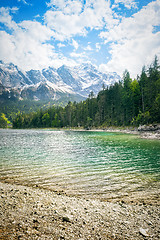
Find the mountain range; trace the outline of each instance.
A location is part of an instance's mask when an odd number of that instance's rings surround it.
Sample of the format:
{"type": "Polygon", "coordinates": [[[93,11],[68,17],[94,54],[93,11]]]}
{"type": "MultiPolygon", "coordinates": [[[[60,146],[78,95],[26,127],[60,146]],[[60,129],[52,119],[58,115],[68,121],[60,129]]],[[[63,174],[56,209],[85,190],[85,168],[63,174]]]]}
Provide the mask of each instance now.
{"type": "Polygon", "coordinates": [[[17,66],[12,63],[5,63],[2,61],[0,61],[0,97],[13,98],[17,98],[20,100],[26,99],[39,101],[40,100],[50,101],[51,100],[56,101],[65,98],[70,98],[79,101],[85,99],[92,91],[96,96],[101,89],[102,91],[102,86],[106,87],[112,85],[117,81],[121,80],[120,76],[115,72],[111,73],[103,73],[99,71],[96,67],[90,64],[82,64],[78,66],[73,67],[69,67],[64,65],[58,68],[51,67],[41,70],[37,70],[23,71],[17,66]]]}

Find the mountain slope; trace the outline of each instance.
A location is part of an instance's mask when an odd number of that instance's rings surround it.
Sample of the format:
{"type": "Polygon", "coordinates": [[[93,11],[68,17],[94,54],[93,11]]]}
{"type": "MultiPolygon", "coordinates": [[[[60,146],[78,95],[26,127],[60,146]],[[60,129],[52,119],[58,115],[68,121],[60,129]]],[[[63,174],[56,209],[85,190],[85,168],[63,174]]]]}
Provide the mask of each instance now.
{"type": "Polygon", "coordinates": [[[6,64],[1,61],[0,62],[0,82],[4,87],[9,88],[22,88],[23,86],[32,84],[32,81],[27,77],[25,72],[22,72],[22,71],[18,69],[18,67],[11,63],[7,64],[6,64]]]}
{"type": "Polygon", "coordinates": [[[102,85],[108,86],[121,79],[116,73],[111,73],[105,74],[97,70],[97,68],[90,64],[83,64],[78,66],[72,67],[68,67],[64,65],[57,69],[52,67],[46,69],[40,70],[32,70],[24,72],[12,63],[7,64],[0,61],[0,82],[3,87],[9,92],[14,90],[16,96],[20,99],[45,100],[52,100],[56,101],[60,99],[65,97],[69,97],[73,96],[74,100],[81,100],[85,98],[93,91],[95,95],[102,89],[102,85]]]}

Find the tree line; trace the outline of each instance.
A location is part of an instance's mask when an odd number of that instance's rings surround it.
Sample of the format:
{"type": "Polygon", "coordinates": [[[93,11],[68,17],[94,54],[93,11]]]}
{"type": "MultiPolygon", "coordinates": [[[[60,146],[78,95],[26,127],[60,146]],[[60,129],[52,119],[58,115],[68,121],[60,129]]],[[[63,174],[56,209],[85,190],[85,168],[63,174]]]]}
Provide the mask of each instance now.
{"type": "Polygon", "coordinates": [[[96,127],[119,126],[125,126],[155,123],[160,123],[160,67],[156,56],[153,62],[147,70],[144,66],[140,76],[132,80],[130,74],[127,70],[124,72],[122,80],[108,87],[103,86],[103,90],[99,92],[98,96],[95,98],[93,91],[85,101],[78,102],[70,102],[64,107],[59,107],[53,106],[45,110],[39,109],[37,112],[25,114],[18,114],[13,122],[13,128],[42,128],[51,127],[55,128],[70,127],[82,127],[87,128],[96,127]]]}

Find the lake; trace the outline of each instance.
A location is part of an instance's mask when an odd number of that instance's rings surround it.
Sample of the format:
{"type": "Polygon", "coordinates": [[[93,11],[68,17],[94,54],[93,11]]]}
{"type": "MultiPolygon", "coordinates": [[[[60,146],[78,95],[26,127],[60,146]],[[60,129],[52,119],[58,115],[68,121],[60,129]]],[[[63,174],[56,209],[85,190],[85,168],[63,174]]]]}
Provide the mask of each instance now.
{"type": "Polygon", "coordinates": [[[156,140],[152,140],[140,139],[137,135],[118,133],[113,133],[93,131],[75,131],[35,130],[24,130],[0,129],[0,181],[19,184],[23,185],[40,187],[58,191],[62,190],[71,194],[93,196],[98,196],[110,198],[114,198],[124,196],[130,193],[143,191],[156,190],[160,182],[160,141],[156,140]]]}

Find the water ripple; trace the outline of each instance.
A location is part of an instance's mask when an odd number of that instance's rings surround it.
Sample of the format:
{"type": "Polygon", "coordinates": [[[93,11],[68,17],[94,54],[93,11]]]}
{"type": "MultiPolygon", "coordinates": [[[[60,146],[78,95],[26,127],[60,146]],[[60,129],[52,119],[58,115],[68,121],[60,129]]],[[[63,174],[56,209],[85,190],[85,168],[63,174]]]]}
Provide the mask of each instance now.
{"type": "Polygon", "coordinates": [[[98,194],[114,192],[118,194],[129,191],[134,191],[144,185],[152,182],[159,181],[160,163],[160,143],[157,141],[142,140],[135,136],[124,134],[97,132],[48,131],[40,130],[0,130],[0,180],[13,181],[17,183],[36,185],[43,187],[54,188],[60,187],[67,190],[71,190],[82,194],[91,193],[98,194]]]}

